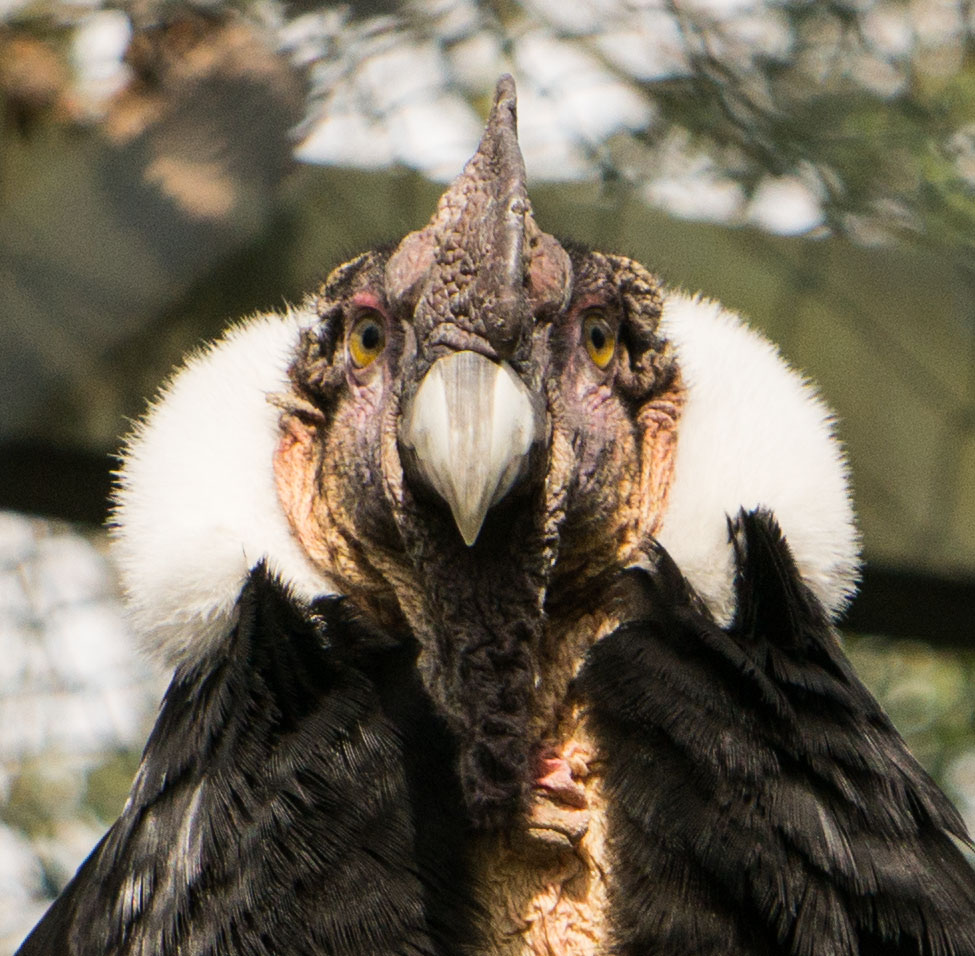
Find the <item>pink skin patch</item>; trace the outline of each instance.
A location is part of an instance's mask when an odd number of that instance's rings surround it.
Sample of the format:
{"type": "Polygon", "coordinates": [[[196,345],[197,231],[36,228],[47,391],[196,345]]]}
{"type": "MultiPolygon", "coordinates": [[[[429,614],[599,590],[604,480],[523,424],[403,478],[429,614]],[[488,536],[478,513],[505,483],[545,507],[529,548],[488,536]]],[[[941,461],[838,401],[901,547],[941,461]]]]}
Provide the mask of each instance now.
{"type": "Polygon", "coordinates": [[[373,310],[380,313],[385,317],[385,310],[378,296],[367,290],[363,290],[354,294],[352,298],[352,304],[360,308],[373,310]]]}
{"type": "Polygon", "coordinates": [[[585,808],[587,804],[584,787],[574,779],[568,756],[564,756],[552,747],[544,747],[537,757],[534,789],[545,792],[552,799],[559,803],[580,809],[585,808]]]}

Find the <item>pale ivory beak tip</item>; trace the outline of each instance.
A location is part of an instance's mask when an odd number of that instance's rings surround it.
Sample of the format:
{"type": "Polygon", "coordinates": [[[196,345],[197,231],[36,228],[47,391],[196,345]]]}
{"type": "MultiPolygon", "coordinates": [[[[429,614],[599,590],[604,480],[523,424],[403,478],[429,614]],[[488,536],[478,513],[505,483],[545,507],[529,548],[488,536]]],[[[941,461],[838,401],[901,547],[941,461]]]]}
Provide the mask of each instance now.
{"type": "Polygon", "coordinates": [[[474,545],[478,536],[486,513],[486,509],[481,515],[473,515],[467,516],[459,514],[457,510],[452,508],[452,512],[462,538],[467,546],[470,547],[474,545]]]}

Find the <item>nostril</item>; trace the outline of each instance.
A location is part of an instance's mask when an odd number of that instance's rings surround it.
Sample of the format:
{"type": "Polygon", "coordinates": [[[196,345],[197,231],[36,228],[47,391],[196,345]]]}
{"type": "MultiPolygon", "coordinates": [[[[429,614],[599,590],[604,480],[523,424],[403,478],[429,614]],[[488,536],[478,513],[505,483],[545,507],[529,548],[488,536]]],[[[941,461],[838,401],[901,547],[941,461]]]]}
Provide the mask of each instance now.
{"type": "Polygon", "coordinates": [[[497,296],[495,307],[487,311],[484,320],[486,337],[495,351],[499,359],[509,359],[513,357],[518,348],[525,329],[531,327],[531,320],[527,300],[522,290],[506,290],[497,296]]]}
{"type": "Polygon", "coordinates": [[[488,338],[498,358],[502,360],[509,359],[513,356],[516,350],[520,336],[518,327],[513,324],[500,319],[496,324],[491,325],[488,329],[488,338]]]}

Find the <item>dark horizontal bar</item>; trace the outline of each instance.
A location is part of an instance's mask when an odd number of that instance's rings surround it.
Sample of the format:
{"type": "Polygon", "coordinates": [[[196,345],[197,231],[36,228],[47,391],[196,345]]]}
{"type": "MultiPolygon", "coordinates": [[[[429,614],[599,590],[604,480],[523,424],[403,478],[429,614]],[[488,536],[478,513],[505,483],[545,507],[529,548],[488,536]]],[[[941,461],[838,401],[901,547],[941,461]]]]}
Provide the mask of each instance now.
{"type": "MultiPolygon", "coordinates": [[[[861,589],[842,625],[847,630],[893,637],[919,639],[943,648],[975,648],[975,580],[952,580],[915,570],[866,565],[861,589]]],[[[118,462],[112,450],[97,452],[33,440],[0,441],[0,508],[90,525],[100,525],[107,519],[112,470],[118,462]]]]}
{"type": "Polygon", "coordinates": [[[119,463],[111,450],[100,452],[32,439],[0,440],[0,509],[14,511],[89,525],[101,525],[106,519],[112,482],[111,473],[119,463]]]}
{"type": "Polygon", "coordinates": [[[975,650],[975,580],[940,577],[930,573],[904,568],[892,568],[868,564],[865,569],[860,591],[841,626],[847,630],[899,638],[919,639],[939,647],[975,650]]]}

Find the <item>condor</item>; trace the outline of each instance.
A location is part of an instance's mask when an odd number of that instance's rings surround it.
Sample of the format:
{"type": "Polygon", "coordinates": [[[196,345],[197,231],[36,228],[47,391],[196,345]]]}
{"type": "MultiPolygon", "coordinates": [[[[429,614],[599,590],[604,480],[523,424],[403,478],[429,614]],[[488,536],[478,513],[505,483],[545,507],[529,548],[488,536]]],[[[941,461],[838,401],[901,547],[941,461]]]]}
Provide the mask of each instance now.
{"type": "Polygon", "coordinates": [[[479,148],[422,230],[340,266],[300,308],[243,323],[179,371],[129,443],[118,492],[115,540],[136,627],[175,672],[123,813],[22,947],[19,956],[459,956],[874,956],[975,955],[975,877],[955,841],[968,841],[958,815],[920,767],[845,659],[832,626],[853,590],[859,558],[844,464],[825,408],[771,346],[717,304],[668,291],[638,262],[552,238],[534,222],[516,136],[514,84],[503,77],[479,148]]]}

